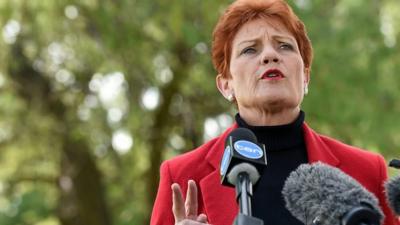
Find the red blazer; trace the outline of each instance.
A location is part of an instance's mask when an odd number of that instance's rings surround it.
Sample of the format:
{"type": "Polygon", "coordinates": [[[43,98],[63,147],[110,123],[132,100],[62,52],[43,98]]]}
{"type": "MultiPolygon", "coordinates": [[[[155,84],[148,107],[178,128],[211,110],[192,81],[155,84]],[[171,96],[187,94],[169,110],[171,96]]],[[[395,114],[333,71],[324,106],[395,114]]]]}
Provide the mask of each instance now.
{"type": "MultiPolygon", "coordinates": [[[[179,183],[186,197],[187,184],[188,180],[192,179],[196,182],[198,189],[199,213],[205,213],[208,217],[208,223],[215,225],[231,225],[238,212],[238,207],[235,201],[235,189],[222,186],[220,183],[220,176],[219,171],[220,163],[223,153],[225,140],[230,131],[238,126],[235,124],[218,137],[208,142],[194,150],[166,161],[162,163],[160,171],[161,174],[158,192],[154,205],[151,220],[151,225],[170,225],[174,224],[174,218],[172,212],[172,202],[171,183],[179,183]]],[[[382,156],[347,145],[325,136],[319,135],[304,123],[303,128],[309,163],[320,161],[340,169],[357,180],[369,190],[376,195],[385,214],[385,225],[400,225],[388,207],[384,195],[383,183],[387,178],[387,171],[385,162],[382,156]]]]}

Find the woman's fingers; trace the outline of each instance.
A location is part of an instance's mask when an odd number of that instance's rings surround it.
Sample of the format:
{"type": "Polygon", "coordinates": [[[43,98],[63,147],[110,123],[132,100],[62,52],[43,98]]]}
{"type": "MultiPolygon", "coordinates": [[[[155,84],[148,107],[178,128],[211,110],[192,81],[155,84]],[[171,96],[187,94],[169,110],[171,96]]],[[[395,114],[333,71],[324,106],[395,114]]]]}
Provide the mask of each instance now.
{"type": "Polygon", "coordinates": [[[190,219],[196,219],[198,215],[197,216],[198,211],[198,207],[197,190],[196,184],[193,180],[189,180],[188,183],[188,189],[186,197],[185,205],[186,217],[190,219]]]}
{"type": "Polygon", "coordinates": [[[189,220],[187,219],[182,221],[178,224],[174,224],[177,225],[208,225],[208,224],[192,220],[189,220]]]}
{"type": "Polygon", "coordinates": [[[184,202],[181,190],[179,184],[175,183],[171,185],[172,193],[172,201],[173,199],[172,210],[174,215],[175,221],[175,223],[177,223],[186,218],[185,213],[185,209],[184,202]]]}
{"type": "Polygon", "coordinates": [[[193,225],[202,224],[207,224],[207,216],[204,214],[197,215],[198,211],[198,207],[197,188],[196,183],[192,180],[188,180],[188,186],[186,196],[186,200],[184,201],[182,192],[179,184],[175,183],[171,185],[172,192],[172,196],[173,204],[172,209],[174,216],[175,220],[175,224],[189,224],[193,225]]]}
{"type": "Polygon", "coordinates": [[[197,217],[196,221],[198,222],[207,224],[207,216],[205,214],[201,214],[197,217]]]}

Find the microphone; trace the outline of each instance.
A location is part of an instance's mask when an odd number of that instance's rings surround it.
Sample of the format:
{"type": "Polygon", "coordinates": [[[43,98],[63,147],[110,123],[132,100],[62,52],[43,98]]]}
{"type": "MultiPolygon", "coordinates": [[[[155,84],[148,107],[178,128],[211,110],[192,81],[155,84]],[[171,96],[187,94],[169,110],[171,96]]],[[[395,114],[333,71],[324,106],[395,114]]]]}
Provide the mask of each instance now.
{"type": "MultiPolygon", "coordinates": [[[[389,205],[395,213],[396,215],[400,216],[400,176],[398,176],[392,178],[385,183],[385,191],[386,195],[389,205]]],[[[394,159],[389,163],[389,166],[399,169],[400,169],[400,160],[394,159]]]]}
{"type": "Polygon", "coordinates": [[[263,170],[266,166],[267,162],[264,145],[257,142],[257,138],[251,130],[244,128],[237,128],[230,133],[227,137],[225,143],[225,148],[223,156],[221,162],[220,172],[221,176],[221,183],[226,186],[235,187],[236,183],[236,178],[240,171],[246,171],[249,175],[251,181],[253,185],[257,182],[263,170]],[[234,167],[246,162],[245,166],[243,165],[234,170],[232,174],[230,173],[234,167]]]}
{"type": "Polygon", "coordinates": [[[389,166],[397,169],[400,169],[400,160],[396,159],[392,159],[389,164],[389,166]]]}
{"type": "Polygon", "coordinates": [[[236,200],[239,204],[239,213],[234,222],[234,224],[259,225],[263,225],[263,221],[252,216],[251,203],[251,198],[253,195],[252,187],[256,184],[259,179],[261,174],[267,163],[264,145],[257,143],[257,138],[251,130],[244,128],[237,128],[229,134],[225,142],[225,148],[221,163],[220,172],[222,185],[230,187],[236,187],[236,200]]]}
{"type": "Polygon", "coordinates": [[[388,180],[385,184],[385,189],[386,195],[389,205],[396,215],[400,216],[400,176],[399,176],[391,178],[389,181],[388,180]]]}
{"type": "Polygon", "coordinates": [[[340,170],[319,162],[314,164],[303,164],[290,174],[285,183],[282,192],[287,208],[291,213],[295,217],[303,223],[307,225],[377,225],[382,223],[384,216],[378,202],[377,198],[351,177],[340,170]]]}

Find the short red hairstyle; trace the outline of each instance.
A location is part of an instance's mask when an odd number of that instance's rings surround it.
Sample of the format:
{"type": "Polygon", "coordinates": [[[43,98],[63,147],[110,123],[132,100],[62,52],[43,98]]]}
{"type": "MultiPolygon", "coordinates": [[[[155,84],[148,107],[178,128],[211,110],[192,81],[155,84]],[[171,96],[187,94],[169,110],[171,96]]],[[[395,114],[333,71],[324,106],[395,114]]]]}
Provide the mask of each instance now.
{"type": "Polygon", "coordinates": [[[312,47],[303,22],[294,13],[288,4],[283,0],[237,0],[228,7],[220,18],[213,32],[212,51],[212,58],[214,66],[218,73],[228,77],[229,73],[229,67],[233,40],[236,34],[245,23],[257,19],[263,19],[268,20],[275,19],[282,23],[294,37],[296,39],[305,67],[306,68],[310,69],[312,61],[313,53],[312,47]]]}

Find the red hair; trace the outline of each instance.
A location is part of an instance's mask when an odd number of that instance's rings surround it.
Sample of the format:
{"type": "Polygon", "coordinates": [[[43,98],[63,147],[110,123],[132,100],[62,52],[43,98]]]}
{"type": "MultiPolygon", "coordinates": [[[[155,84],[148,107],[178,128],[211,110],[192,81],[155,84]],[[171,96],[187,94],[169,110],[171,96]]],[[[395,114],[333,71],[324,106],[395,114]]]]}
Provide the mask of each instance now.
{"type": "Polygon", "coordinates": [[[288,4],[282,0],[237,0],[228,7],[220,18],[213,32],[212,53],[212,58],[214,66],[218,73],[228,77],[229,73],[229,68],[233,39],[240,28],[247,22],[257,19],[262,19],[269,20],[274,19],[282,23],[295,38],[299,47],[299,50],[304,63],[305,67],[310,69],[312,61],[313,53],[312,47],[303,23],[294,13],[288,4]]]}

